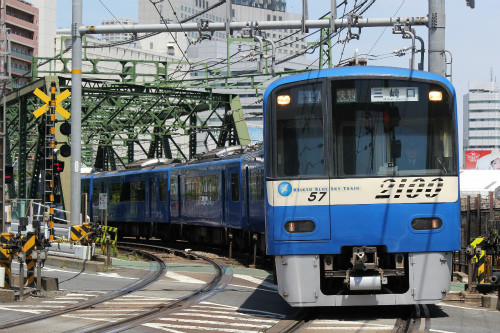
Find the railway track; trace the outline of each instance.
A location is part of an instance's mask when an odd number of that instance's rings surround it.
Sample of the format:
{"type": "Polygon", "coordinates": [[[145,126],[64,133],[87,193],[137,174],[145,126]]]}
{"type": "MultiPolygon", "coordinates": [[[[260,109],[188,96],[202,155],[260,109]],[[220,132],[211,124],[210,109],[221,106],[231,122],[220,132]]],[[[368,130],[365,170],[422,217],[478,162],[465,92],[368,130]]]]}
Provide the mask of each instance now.
{"type": "Polygon", "coordinates": [[[226,268],[226,267],[207,257],[199,254],[159,246],[130,243],[124,243],[129,246],[139,246],[157,251],[168,251],[181,253],[182,255],[189,256],[208,262],[214,269],[214,273],[211,279],[204,285],[200,288],[178,299],[155,305],[147,308],[147,311],[143,311],[137,312],[126,317],[113,322],[102,325],[96,324],[88,326],[77,332],[90,332],[94,333],[103,332],[120,332],[154,320],[160,317],[182,310],[199,303],[224,289],[227,284],[232,280],[232,274],[226,268]]]}
{"type": "Polygon", "coordinates": [[[65,307],[61,309],[55,310],[49,312],[36,315],[28,316],[9,321],[5,321],[0,324],[0,330],[28,324],[77,311],[80,310],[89,308],[101,303],[114,299],[141,289],[155,282],[164,275],[166,268],[165,263],[159,258],[144,251],[137,251],[139,254],[155,263],[155,265],[151,265],[156,269],[151,269],[147,274],[140,279],[128,285],[121,289],[105,295],[99,296],[83,302],[65,307]]]}
{"type": "MultiPolygon", "coordinates": [[[[333,316],[325,315],[324,310],[319,313],[315,313],[315,309],[303,309],[295,312],[288,318],[281,321],[265,332],[268,333],[279,333],[283,332],[290,333],[298,332],[303,333],[311,333],[320,331],[325,333],[348,332],[354,332],[358,333],[362,332],[393,333],[427,333],[431,332],[430,323],[430,313],[427,305],[416,305],[408,311],[403,311],[395,321],[393,325],[388,320],[383,323],[378,323],[371,320],[367,321],[360,318],[356,320],[352,320],[351,316],[345,316],[343,311],[339,314],[333,316]],[[342,318],[342,317],[351,318],[348,320],[342,318]]],[[[330,314],[336,312],[336,309],[329,309],[330,314]]]]}
{"type": "Polygon", "coordinates": [[[64,315],[78,314],[79,311],[91,308],[98,311],[100,307],[108,302],[118,300],[146,287],[157,281],[166,274],[166,265],[158,253],[165,252],[175,252],[185,256],[203,260],[215,268],[212,277],[206,284],[181,298],[164,302],[151,307],[148,306],[141,310],[136,310],[124,318],[117,318],[110,323],[102,324],[91,324],[72,331],[73,332],[115,332],[125,330],[173,312],[181,310],[198,303],[211,296],[224,288],[232,278],[232,274],[227,272],[226,267],[219,264],[211,259],[198,254],[159,246],[149,246],[144,244],[126,243],[121,243],[119,247],[125,250],[132,251],[150,260],[154,264],[148,273],[138,280],[120,289],[105,295],[99,296],[83,302],[41,314],[28,316],[9,321],[4,321],[0,326],[0,330],[9,329],[47,319],[64,315]]]}

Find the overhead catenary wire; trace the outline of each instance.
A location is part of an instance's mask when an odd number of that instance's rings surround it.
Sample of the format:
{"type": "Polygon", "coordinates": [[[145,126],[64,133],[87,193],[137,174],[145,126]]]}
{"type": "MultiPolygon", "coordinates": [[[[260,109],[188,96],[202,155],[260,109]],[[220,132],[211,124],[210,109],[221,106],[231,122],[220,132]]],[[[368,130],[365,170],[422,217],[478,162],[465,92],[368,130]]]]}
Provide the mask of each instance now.
{"type": "MultiPolygon", "coordinates": [[[[306,53],[310,53],[310,51],[316,49],[316,47],[312,46],[289,57],[277,61],[279,64],[293,59],[306,53]]],[[[212,6],[185,19],[179,22],[186,22],[218,6],[222,5],[226,1],[220,1],[212,6]]],[[[360,14],[364,12],[373,4],[374,0],[371,1],[370,4],[363,9],[362,6],[369,2],[366,0],[360,3],[355,2],[355,6],[351,12],[361,9],[360,14]]],[[[178,65],[176,69],[177,74],[186,73],[191,73],[195,71],[198,66],[195,64],[190,64],[191,66],[187,72],[183,71],[178,71],[180,66],[178,65]]],[[[216,65],[228,63],[224,60],[217,63],[209,65],[206,69],[210,69],[215,67],[216,65]]],[[[88,45],[85,47],[105,47],[113,45],[117,45],[116,44],[94,45],[88,45]]],[[[278,40],[281,41],[300,32],[299,30],[278,40]]],[[[290,45],[293,42],[289,42],[284,44],[283,46],[277,46],[277,49],[290,45]]],[[[346,7],[348,1],[344,1],[336,7],[343,5],[346,7]]],[[[242,59],[232,63],[229,59],[231,65],[232,64],[237,63],[243,61],[242,59]]],[[[300,41],[312,35],[312,34],[300,38],[300,41]]],[[[136,40],[140,38],[142,39],[142,35],[136,39],[131,40],[127,41],[130,42],[136,40]]],[[[178,77],[171,76],[171,79],[178,79],[178,77]]],[[[234,53],[230,58],[234,58],[234,53]]],[[[66,53],[69,48],[64,51],[66,53]]],[[[158,1],[154,2],[158,4],[158,1]]],[[[219,67],[214,69],[220,69],[219,67]]],[[[181,75],[184,77],[186,75],[181,75]]]]}

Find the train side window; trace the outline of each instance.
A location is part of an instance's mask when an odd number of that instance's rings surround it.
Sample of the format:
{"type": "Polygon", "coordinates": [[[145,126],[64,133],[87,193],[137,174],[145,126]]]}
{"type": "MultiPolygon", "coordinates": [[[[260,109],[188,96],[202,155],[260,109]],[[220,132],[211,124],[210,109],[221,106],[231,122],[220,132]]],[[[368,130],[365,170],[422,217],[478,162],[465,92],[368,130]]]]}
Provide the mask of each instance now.
{"type": "Polygon", "coordinates": [[[185,199],[188,201],[218,201],[218,175],[208,175],[210,176],[194,177],[185,177],[185,199]]]}
{"type": "Polygon", "coordinates": [[[93,193],[92,194],[92,202],[96,204],[99,202],[99,184],[94,184],[92,188],[93,193]]]}
{"type": "Polygon", "coordinates": [[[239,181],[239,173],[232,173],[231,176],[231,193],[232,201],[240,201],[239,181]]]}
{"type": "Polygon", "coordinates": [[[170,179],[170,201],[173,202],[177,202],[178,200],[178,191],[177,176],[172,176],[170,179]]]}
{"type": "Polygon", "coordinates": [[[111,183],[109,186],[109,197],[108,199],[110,203],[118,203],[120,202],[121,184],[119,183],[111,183]]]}
{"type": "Polygon", "coordinates": [[[131,191],[130,186],[130,182],[125,182],[127,183],[123,183],[120,189],[120,202],[129,202],[130,200],[130,193],[131,191]]]}
{"type": "Polygon", "coordinates": [[[87,183],[83,185],[83,193],[87,194],[87,198],[89,196],[90,188],[90,184],[87,184],[87,183]]]}
{"type": "Polygon", "coordinates": [[[250,188],[249,186],[250,194],[250,199],[251,201],[255,201],[264,200],[264,170],[262,169],[257,169],[255,170],[251,170],[250,177],[250,188]]]}
{"type": "Polygon", "coordinates": [[[201,191],[202,201],[216,201],[219,199],[218,196],[218,176],[216,175],[208,175],[210,176],[205,176],[201,177],[201,191]]]}
{"type": "Polygon", "coordinates": [[[184,188],[185,192],[185,200],[188,201],[195,201],[199,200],[199,177],[186,177],[185,180],[184,188]]]}
{"type": "Polygon", "coordinates": [[[137,182],[131,182],[130,185],[130,201],[133,202],[141,202],[145,201],[145,182],[141,181],[137,182]]]}
{"type": "Polygon", "coordinates": [[[159,184],[160,188],[159,189],[160,201],[166,201],[167,199],[167,180],[165,179],[160,179],[159,184]]]}

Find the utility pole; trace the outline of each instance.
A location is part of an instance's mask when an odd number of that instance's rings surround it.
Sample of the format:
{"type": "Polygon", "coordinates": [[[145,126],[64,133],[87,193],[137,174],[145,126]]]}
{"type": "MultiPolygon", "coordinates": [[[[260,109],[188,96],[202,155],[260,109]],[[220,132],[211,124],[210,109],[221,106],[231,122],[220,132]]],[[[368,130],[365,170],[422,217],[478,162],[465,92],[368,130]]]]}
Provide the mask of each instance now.
{"type": "Polygon", "coordinates": [[[71,214],[70,225],[77,225],[81,224],[81,219],[80,215],[81,207],[81,198],[80,194],[81,188],[81,182],[80,178],[81,174],[81,109],[82,87],[82,36],[79,29],[82,25],[82,0],[73,0],[72,5],[72,27],[71,31],[72,37],[72,69],[71,80],[72,84],[71,105],[71,173],[70,191],[71,205],[70,210],[71,214]]]}
{"type": "MultiPolygon", "coordinates": [[[[403,22],[409,26],[426,25],[429,30],[429,38],[428,71],[445,76],[445,0],[428,0],[429,12],[427,17],[415,17],[365,18],[359,17],[354,20],[348,18],[340,19],[336,18],[336,1],[331,0],[331,8],[332,12],[328,20],[305,20],[305,15],[301,21],[282,21],[240,22],[232,21],[231,1],[227,0],[226,22],[209,22],[201,28],[198,23],[190,23],[178,24],[172,23],[126,26],[126,32],[131,33],[168,32],[213,32],[217,31],[229,33],[258,26],[260,30],[291,29],[327,29],[375,27],[392,27],[403,22]]],[[[81,205],[80,188],[81,138],[82,54],[82,35],[89,34],[120,33],[124,32],[125,28],[119,25],[87,26],[82,26],[82,0],[73,0],[73,9],[71,33],[72,37],[72,65],[71,126],[71,144],[72,148],[71,157],[71,225],[81,224],[80,213],[81,205]]]]}
{"type": "Polygon", "coordinates": [[[429,0],[428,29],[429,48],[428,55],[428,71],[438,74],[445,77],[446,66],[445,55],[445,0],[429,0]]]}
{"type": "Polygon", "coordinates": [[[7,184],[5,179],[6,173],[6,168],[7,148],[6,143],[7,139],[6,134],[6,105],[7,85],[12,82],[11,79],[11,60],[10,35],[6,25],[6,5],[4,0],[1,4],[3,8],[0,8],[0,82],[2,106],[2,112],[0,122],[0,163],[1,171],[0,190],[1,228],[1,232],[5,232],[5,205],[7,184]]]}

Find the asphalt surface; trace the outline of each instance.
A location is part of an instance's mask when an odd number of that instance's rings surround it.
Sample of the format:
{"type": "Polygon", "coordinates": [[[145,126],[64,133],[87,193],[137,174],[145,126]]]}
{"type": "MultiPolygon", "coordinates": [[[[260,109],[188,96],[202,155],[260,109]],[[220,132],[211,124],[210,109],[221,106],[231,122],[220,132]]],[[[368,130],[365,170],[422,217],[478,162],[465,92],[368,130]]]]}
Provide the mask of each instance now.
{"type": "MultiPolygon", "coordinates": [[[[158,319],[130,330],[128,332],[226,332],[234,333],[263,332],[297,310],[292,308],[278,295],[276,286],[272,284],[272,275],[268,271],[235,266],[231,267],[232,280],[223,291],[193,307],[158,319]]],[[[14,328],[4,332],[34,331],[38,333],[47,332],[80,332],[91,331],[92,326],[116,320],[143,310],[145,307],[167,302],[183,296],[204,284],[213,272],[208,266],[186,260],[167,263],[167,272],[163,278],[154,284],[140,291],[93,308],[14,328]]],[[[58,278],[60,291],[50,292],[42,297],[27,296],[25,300],[12,303],[0,303],[0,320],[7,320],[55,309],[120,289],[137,280],[149,271],[149,263],[137,261],[113,260],[113,266],[105,272],[95,273],[75,270],[62,267],[44,267],[43,276],[58,278]]],[[[314,308],[315,317],[303,332],[372,332],[393,326],[398,313],[398,307],[358,307],[354,308],[314,308]]],[[[478,303],[461,303],[450,297],[450,301],[445,301],[439,304],[429,306],[430,316],[430,332],[482,333],[487,332],[497,332],[500,325],[500,311],[482,308],[478,303]]],[[[17,273],[17,267],[13,265],[12,272],[17,273]]]]}

